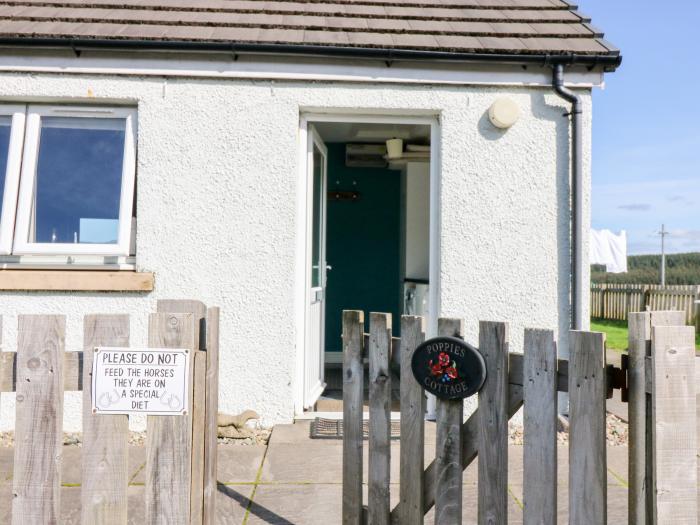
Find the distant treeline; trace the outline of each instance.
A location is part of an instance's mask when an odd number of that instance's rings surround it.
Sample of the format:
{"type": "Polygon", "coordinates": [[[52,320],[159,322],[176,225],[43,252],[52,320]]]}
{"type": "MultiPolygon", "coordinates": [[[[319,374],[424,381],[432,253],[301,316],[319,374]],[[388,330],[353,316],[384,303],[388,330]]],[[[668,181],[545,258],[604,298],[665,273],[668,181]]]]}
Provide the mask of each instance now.
{"type": "MultiPolygon", "coordinates": [[[[628,256],[628,272],[619,274],[605,273],[603,265],[591,265],[591,282],[596,283],[641,284],[660,284],[660,276],[661,255],[639,255],[635,256],[628,256]]],[[[666,285],[700,285],[700,253],[685,253],[683,254],[672,254],[666,256],[666,285]]]]}

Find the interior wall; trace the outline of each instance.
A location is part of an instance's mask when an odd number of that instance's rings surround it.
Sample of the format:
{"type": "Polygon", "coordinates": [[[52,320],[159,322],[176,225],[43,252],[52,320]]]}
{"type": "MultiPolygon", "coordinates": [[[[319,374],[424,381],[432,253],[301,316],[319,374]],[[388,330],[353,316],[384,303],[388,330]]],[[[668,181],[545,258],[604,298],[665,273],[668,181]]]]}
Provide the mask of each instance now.
{"type": "Polygon", "coordinates": [[[429,162],[411,162],[406,165],[405,174],[405,225],[404,278],[413,280],[428,281],[429,277],[429,242],[430,198],[430,175],[429,162]]]}
{"type": "Polygon", "coordinates": [[[337,352],[342,351],[342,309],[356,309],[366,311],[365,321],[368,329],[369,312],[387,312],[393,314],[393,332],[398,335],[401,309],[400,244],[401,231],[400,226],[401,172],[384,168],[353,168],[345,166],[345,143],[329,143],[328,148],[328,191],[359,191],[358,200],[339,200],[329,199],[327,205],[327,262],[332,268],[327,275],[325,334],[326,351],[337,352]]]}

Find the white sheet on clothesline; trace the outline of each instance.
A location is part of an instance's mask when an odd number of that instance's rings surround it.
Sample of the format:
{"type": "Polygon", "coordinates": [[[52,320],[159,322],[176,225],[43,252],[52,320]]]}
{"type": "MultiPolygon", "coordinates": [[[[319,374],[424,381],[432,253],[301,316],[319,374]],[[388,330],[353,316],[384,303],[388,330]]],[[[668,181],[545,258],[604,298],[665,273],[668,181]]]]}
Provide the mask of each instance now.
{"type": "Polygon", "coordinates": [[[614,273],[622,273],[627,272],[627,242],[626,233],[623,229],[618,236],[609,230],[595,230],[591,229],[590,242],[590,263],[605,265],[607,272],[614,273]]]}

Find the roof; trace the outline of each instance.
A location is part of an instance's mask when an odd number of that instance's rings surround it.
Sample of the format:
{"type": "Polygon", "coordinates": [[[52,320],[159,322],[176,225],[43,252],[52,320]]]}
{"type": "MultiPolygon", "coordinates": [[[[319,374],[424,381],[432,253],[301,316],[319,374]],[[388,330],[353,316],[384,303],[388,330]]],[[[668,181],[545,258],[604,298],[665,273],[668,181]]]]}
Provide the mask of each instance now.
{"type": "Polygon", "coordinates": [[[619,51],[603,39],[603,34],[590,25],[590,19],[576,11],[576,7],[563,0],[125,0],[0,0],[0,42],[4,44],[26,44],[92,41],[101,45],[118,44],[134,47],[143,46],[201,44],[239,46],[280,46],[280,53],[294,45],[299,52],[305,49],[386,50],[460,55],[533,56],[576,56],[586,58],[588,62],[599,59],[613,65],[619,64],[619,51]]]}

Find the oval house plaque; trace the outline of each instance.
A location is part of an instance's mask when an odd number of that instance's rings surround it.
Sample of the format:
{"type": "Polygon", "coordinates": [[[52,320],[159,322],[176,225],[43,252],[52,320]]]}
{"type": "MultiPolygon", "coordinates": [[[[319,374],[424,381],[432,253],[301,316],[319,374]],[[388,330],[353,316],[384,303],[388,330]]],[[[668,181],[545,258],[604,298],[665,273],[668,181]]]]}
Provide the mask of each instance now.
{"type": "Polygon", "coordinates": [[[477,392],[482,387],[486,377],[486,369],[484,360],[478,350],[461,339],[450,337],[438,337],[427,340],[416,348],[412,358],[412,369],[414,376],[421,386],[427,391],[442,399],[457,399],[469,397],[477,392]]]}

